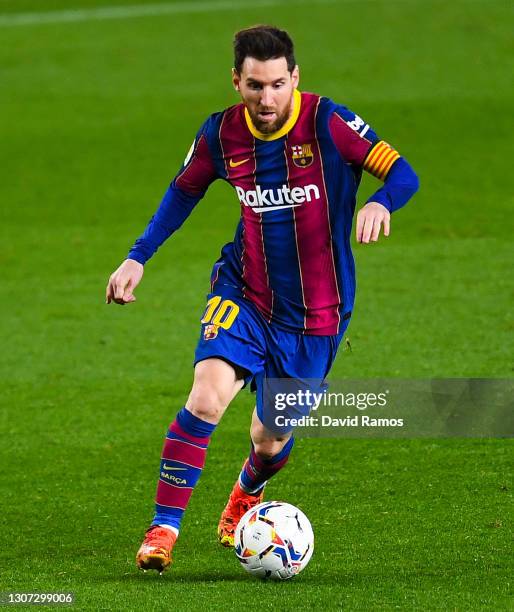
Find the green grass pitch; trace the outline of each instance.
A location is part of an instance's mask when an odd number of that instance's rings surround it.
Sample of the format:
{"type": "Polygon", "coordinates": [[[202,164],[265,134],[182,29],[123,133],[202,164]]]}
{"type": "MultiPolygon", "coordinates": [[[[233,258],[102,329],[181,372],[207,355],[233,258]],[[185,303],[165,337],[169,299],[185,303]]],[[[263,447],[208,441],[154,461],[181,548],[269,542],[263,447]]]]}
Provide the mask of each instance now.
{"type": "MultiPolygon", "coordinates": [[[[77,610],[310,610],[505,610],[513,608],[513,451],[512,440],[298,440],[290,465],[268,487],[267,496],[298,504],[312,520],[317,543],[309,569],[293,581],[273,585],[248,579],[231,552],[216,544],[217,519],[247,451],[252,396],[244,391],[233,403],[214,437],[205,470],[185,519],[172,570],[162,577],[136,572],[133,558],[152,513],[158,458],[166,426],[185,400],[192,377],[191,363],[211,267],[223,243],[231,240],[238,215],[237,200],[225,185],[216,184],[183,227],[147,266],[136,304],[123,308],[103,305],[105,283],[153,212],[205,115],[237,101],[229,83],[232,34],[241,27],[269,20],[289,30],[296,41],[302,88],[333,97],[362,115],[410,161],[421,177],[421,190],[412,203],[393,216],[391,237],[372,246],[357,246],[358,293],[355,314],[348,332],[353,351],[340,351],[332,377],[513,377],[513,362],[512,198],[510,192],[513,91],[510,75],[512,4],[504,1],[381,1],[238,3],[201,2],[201,10],[135,17],[11,25],[7,17],[14,13],[140,4],[143,0],[0,0],[0,240],[1,298],[0,591],[75,592],[77,610]]],[[[373,179],[363,181],[360,202],[376,187],[373,179]]]]}

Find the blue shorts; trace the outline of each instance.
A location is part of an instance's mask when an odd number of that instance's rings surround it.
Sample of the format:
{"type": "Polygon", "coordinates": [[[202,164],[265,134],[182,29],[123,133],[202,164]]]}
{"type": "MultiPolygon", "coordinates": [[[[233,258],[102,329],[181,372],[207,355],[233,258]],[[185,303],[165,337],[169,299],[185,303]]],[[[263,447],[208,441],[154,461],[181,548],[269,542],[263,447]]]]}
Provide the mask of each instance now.
{"type": "MultiPolygon", "coordinates": [[[[256,404],[258,417],[266,426],[269,421],[271,408],[263,390],[268,379],[313,379],[323,381],[331,368],[346,327],[338,335],[330,336],[306,335],[284,331],[268,323],[252,302],[235,293],[222,295],[218,292],[209,295],[206,309],[202,321],[202,329],[195,353],[195,364],[209,358],[220,358],[245,370],[245,385],[250,384],[251,391],[256,391],[256,404]]],[[[290,431],[292,427],[283,430],[290,431]]]]}

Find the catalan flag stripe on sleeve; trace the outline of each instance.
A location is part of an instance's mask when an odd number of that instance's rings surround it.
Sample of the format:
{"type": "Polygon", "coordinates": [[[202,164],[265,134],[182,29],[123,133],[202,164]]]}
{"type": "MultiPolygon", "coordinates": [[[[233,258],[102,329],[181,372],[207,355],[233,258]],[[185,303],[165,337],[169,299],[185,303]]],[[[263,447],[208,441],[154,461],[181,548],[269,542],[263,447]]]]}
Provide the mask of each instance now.
{"type": "Polygon", "coordinates": [[[379,141],[372,149],[369,153],[364,163],[364,169],[380,180],[384,180],[395,161],[400,157],[399,153],[384,141],[379,141]]]}

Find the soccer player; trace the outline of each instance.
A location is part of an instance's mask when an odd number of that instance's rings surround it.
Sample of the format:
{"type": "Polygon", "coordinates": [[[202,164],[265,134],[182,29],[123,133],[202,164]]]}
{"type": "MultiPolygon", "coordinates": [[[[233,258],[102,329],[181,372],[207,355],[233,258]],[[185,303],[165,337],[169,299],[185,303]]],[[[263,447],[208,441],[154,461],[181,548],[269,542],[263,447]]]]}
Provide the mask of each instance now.
{"type": "Polygon", "coordinates": [[[409,165],[392,146],[379,138],[367,122],[346,108],[323,96],[298,91],[299,75],[289,34],[271,26],[259,26],[237,32],[234,42],[235,58],[231,81],[243,102],[210,116],[201,127],[182,166],[166,192],[158,209],[120,267],[111,275],[106,291],[106,303],[128,304],[135,301],[134,291],[143,276],[144,265],[159,247],[182,224],[216,178],[225,180],[233,186],[241,207],[241,218],[233,241],[225,245],[212,271],[211,284],[194,361],[194,382],[185,406],[180,409],[170,426],[164,442],[157,487],[155,516],[137,555],[138,567],[162,571],[169,566],[185,509],[203,469],[209,441],[226,408],[243,386],[249,384],[256,393],[256,407],[252,416],[250,452],[235,483],[218,525],[219,539],[224,546],[234,546],[234,531],[242,514],[262,500],[265,483],[287,463],[294,439],[289,429],[278,433],[265,425],[269,409],[261,390],[269,378],[324,380],[330,369],[351,316],[355,291],[354,263],[349,243],[357,193],[363,169],[384,182],[357,213],[356,241],[366,244],[377,241],[381,230],[389,236],[390,214],[404,205],[418,188],[418,179],[409,165]]]}

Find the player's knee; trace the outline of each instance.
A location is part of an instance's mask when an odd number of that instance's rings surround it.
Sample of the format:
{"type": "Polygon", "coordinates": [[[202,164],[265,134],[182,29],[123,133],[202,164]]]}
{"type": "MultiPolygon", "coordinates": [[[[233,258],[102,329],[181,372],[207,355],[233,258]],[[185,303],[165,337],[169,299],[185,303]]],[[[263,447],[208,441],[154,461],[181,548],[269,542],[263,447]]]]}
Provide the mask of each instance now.
{"type": "Polygon", "coordinates": [[[203,420],[211,422],[218,422],[221,418],[228,404],[226,399],[223,394],[212,385],[194,385],[186,404],[187,409],[195,416],[203,420]]]}
{"type": "Polygon", "coordinates": [[[265,461],[271,459],[277,455],[282,449],[286,443],[288,439],[268,439],[261,441],[254,441],[253,443],[255,452],[259,457],[265,461]]]}
{"type": "Polygon", "coordinates": [[[201,419],[216,423],[220,420],[225,410],[243,384],[243,379],[238,377],[233,366],[222,360],[213,358],[199,362],[195,367],[194,383],[186,405],[187,409],[194,415],[201,419]]]}
{"type": "Polygon", "coordinates": [[[291,435],[285,434],[283,435],[273,436],[269,430],[267,430],[255,412],[254,413],[250,430],[250,434],[254,449],[256,453],[261,459],[268,460],[272,458],[280,452],[291,437],[291,435]]]}

